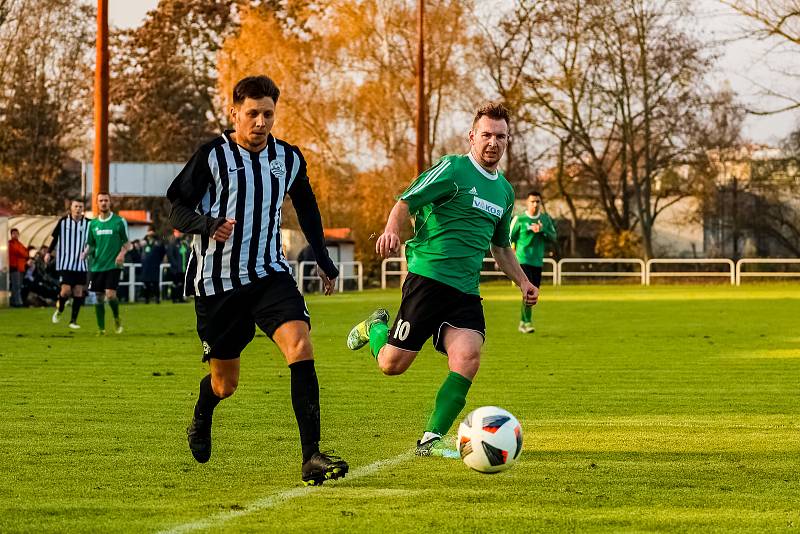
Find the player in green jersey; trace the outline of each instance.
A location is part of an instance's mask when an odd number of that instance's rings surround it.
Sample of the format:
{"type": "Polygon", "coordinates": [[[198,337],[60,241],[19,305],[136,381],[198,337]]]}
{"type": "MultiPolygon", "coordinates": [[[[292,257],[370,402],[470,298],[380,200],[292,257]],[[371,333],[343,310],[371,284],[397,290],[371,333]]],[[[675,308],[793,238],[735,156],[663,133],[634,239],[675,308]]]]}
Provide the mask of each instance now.
{"type": "Polygon", "coordinates": [[[115,320],[115,330],[119,335],[123,330],[119,313],[119,304],[117,293],[125,253],[129,250],[127,223],[122,217],[111,212],[111,201],[109,193],[101,192],[96,196],[99,209],[98,217],[90,221],[88,230],[85,256],[88,262],[89,274],[89,284],[88,289],[96,294],[97,301],[95,307],[97,322],[101,334],[105,334],[105,310],[104,301],[107,299],[115,320]]]}
{"type": "Polygon", "coordinates": [[[534,305],[538,298],[538,289],[529,282],[510,247],[509,228],[514,202],[514,190],[497,168],[509,140],[509,114],[502,105],[489,103],[478,110],[469,133],[469,154],[445,156],[433,167],[418,177],[400,196],[389,216],[384,232],[377,240],[376,251],[384,257],[399,253],[401,228],[414,213],[414,237],[406,243],[409,274],[403,285],[402,301],[392,328],[388,327],[389,315],[385,309],[379,309],[352,329],[347,340],[348,347],[355,350],[369,343],[371,352],[384,374],[397,376],[407,370],[428,338],[433,337],[434,347],[447,356],[450,371],[436,395],[435,405],[416,450],[419,456],[448,455],[442,439],[466,404],[466,396],[479,367],[481,349],[485,336],[485,323],[479,290],[479,279],[485,252],[490,249],[499,267],[520,287],[525,304],[534,305]]]}
{"type": "MultiPolygon", "coordinates": [[[[527,205],[524,213],[513,218],[511,223],[510,238],[512,245],[516,251],[516,256],[524,272],[533,285],[540,287],[545,246],[547,241],[556,242],[557,236],[555,226],[550,216],[545,212],[541,194],[537,191],[530,191],[527,197],[527,205]]],[[[522,303],[521,317],[518,329],[523,333],[533,333],[535,329],[532,322],[532,307],[522,303]]]]}

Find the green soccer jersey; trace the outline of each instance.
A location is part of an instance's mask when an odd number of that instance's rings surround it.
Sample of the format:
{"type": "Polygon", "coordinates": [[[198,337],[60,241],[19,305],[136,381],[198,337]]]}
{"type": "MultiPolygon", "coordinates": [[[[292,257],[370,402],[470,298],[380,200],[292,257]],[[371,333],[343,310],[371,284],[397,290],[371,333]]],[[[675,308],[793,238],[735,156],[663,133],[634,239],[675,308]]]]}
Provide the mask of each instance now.
{"type": "Polygon", "coordinates": [[[433,167],[418,177],[398,199],[408,203],[410,213],[415,215],[413,238],[406,242],[406,253],[409,272],[434,279],[469,294],[479,295],[479,280],[483,259],[491,244],[503,247],[510,246],[509,227],[513,209],[514,197],[513,188],[500,172],[489,173],[478,164],[470,154],[445,156],[433,167]]]}
{"type": "Polygon", "coordinates": [[[127,223],[121,216],[112,213],[108,219],[102,221],[99,217],[90,221],[87,237],[87,243],[91,249],[87,257],[90,272],[100,272],[120,268],[116,264],[116,258],[119,254],[123,246],[128,240],[127,223]]]}
{"type": "Polygon", "coordinates": [[[533,218],[525,212],[514,217],[511,223],[510,240],[516,247],[516,256],[520,264],[525,264],[538,267],[542,267],[546,240],[554,242],[556,238],[556,231],[554,223],[548,214],[543,212],[533,218]],[[533,231],[536,224],[540,225],[539,232],[533,231]]]}

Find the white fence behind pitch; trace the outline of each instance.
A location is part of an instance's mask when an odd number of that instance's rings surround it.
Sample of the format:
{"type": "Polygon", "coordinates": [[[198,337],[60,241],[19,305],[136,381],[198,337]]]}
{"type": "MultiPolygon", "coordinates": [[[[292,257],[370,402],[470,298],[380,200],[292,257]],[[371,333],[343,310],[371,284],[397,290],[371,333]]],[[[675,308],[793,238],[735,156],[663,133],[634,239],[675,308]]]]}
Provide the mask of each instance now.
{"type": "MultiPolygon", "coordinates": [[[[344,262],[336,262],[339,270],[340,274],[337,280],[337,290],[342,293],[345,287],[344,280],[355,280],[357,285],[358,291],[363,291],[363,264],[359,261],[346,261],[344,262]]],[[[314,269],[317,264],[313,261],[304,261],[299,263],[299,268],[295,268],[295,276],[301,293],[304,292],[306,278],[304,274],[305,268],[310,266],[314,269]]],[[[319,290],[322,291],[322,281],[317,274],[312,274],[308,279],[313,279],[315,284],[319,284],[319,290]]]]}
{"type": "Polygon", "coordinates": [[[741,285],[742,278],[748,277],[752,278],[756,277],[767,278],[773,277],[788,278],[800,277],[800,271],[782,271],[778,272],[772,271],[745,271],[743,266],[748,264],[767,265],[780,265],[793,264],[800,265],[800,259],[796,258],[775,258],[769,259],[747,258],[745,259],[740,259],[736,264],[735,282],[737,286],[741,285]]]}
{"type": "Polygon", "coordinates": [[[557,275],[558,285],[562,285],[564,277],[635,277],[640,278],[642,286],[645,284],[646,276],[646,268],[645,263],[642,259],[636,258],[565,258],[558,261],[558,273],[557,275]],[[627,265],[638,267],[640,271],[565,271],[564,266],[570,264],[586,265],[599,264],[627,265]]]}
{"type": "Polygon", "coordinates": [[[646,277],[645,281],[646,285],[650,285],[652,278],[657,277],[685,278],[690,277],[714,277],[718,278],[722,277],[730,279],[731,284],[735,284],[735,266],[733,261],[729,259],[721,258],[699,259],[680,259],[659,258],[648,260],[646,266],[646,277]],[[658,271],[653,269],[653,266],[660,264],[685,265],[721,265],[727,269],[724,271],[658,271]]]}

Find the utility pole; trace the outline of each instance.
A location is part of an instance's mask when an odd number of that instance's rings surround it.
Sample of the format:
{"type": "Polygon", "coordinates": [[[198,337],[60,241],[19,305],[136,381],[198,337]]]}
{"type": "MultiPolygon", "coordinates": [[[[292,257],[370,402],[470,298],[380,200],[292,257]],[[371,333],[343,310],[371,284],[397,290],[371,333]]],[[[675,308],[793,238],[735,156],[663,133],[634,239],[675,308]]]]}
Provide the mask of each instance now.
{"type": "Polygon", "coordinates": [[[92,212],[96,217],[99,212],[96,199],[99,191],[107,191],[109,182],[108,126],[109,86],[108,35],[108,0],[98,0],[97,11],[97,23],[94,107],[95,136],[93,166],[92,212]]]}
{"type": "Polygon", "coordinates": [[[425,67],[424,44],[424,4],[425,0],[418,0],[418,45],[417,68],[417,79],[416,142],[417,175],[421,174],[427,167],[426,160],[427,118],[425,96],[425,67]]]}

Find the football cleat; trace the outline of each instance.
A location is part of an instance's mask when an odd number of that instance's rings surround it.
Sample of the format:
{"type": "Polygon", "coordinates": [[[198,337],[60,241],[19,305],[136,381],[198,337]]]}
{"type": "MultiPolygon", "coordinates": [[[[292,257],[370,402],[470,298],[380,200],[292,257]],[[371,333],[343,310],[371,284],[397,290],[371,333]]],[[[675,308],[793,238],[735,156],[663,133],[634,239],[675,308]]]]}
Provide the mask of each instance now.
{"type": "Polygon", "coordinates": [[[68,326],[72,329],[75,330],[82,328],[76,323],[71,322],[68,326]]]}
{"type": "Polygon", "coordinates": [[[123,333],[123,327],[120,319],[115,319],[115,326],[116,326],[115,330],[116,334],[120,334],[123,333]]]}
{"type": "Polygon", "coordinates": [[[349,470],[349,466],[341,457],[330,454],[320,452],[316,452],[306,461],[302,464],[302,481],[305,486],[316,486],[321,485],[327,480],[334,480],[345,477],[349,470]]]}
{"type": "Polygon", "coordinates": [[[530,322],[520,322],[518,329],[521,333],[534,333],[535,329],[532,323],[530,322]]]}
{"type": "Polygon", "coordinates": [[[354,326],[349,333],[347,339],[347,345],[350,350],[358,350],[369,342],[369,329],[375,324],[381,322],[388,325],[389,317],[388,311],[382,308],[378,308],[367,318],[354,326]]]}
{"type": "Polygon", "coordinates": [[[57,308],[56,310],[53,314],[51,319],[52,321],[52,323],[56,324],[60,322],[60,319],[61,313],[60,313],[57,308]]]}
{"type": "Polygon", "coordinates": [[[200,463],[205,463],[209,461],[211,454],[211,420],[201,419],[193,417],[191,422],[187,429],[187,435],[189,447],[192,454],[196,461],[200,463]]]}
{"type": "Polygon", "coordinates": [[[418,456],[425,456],[451,458],[460,458],[458,451],[447,448],[442,437],[433,437],[423,442],[420,440],[417,441],[415,453],[418,456]]]}

